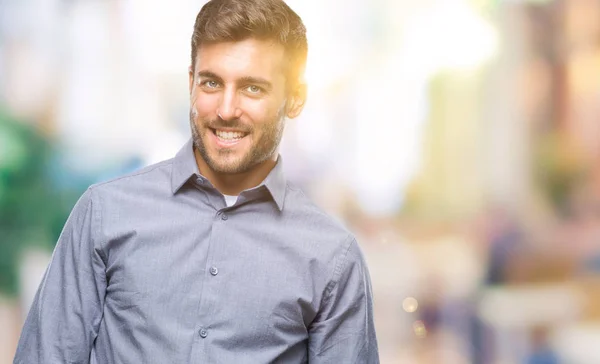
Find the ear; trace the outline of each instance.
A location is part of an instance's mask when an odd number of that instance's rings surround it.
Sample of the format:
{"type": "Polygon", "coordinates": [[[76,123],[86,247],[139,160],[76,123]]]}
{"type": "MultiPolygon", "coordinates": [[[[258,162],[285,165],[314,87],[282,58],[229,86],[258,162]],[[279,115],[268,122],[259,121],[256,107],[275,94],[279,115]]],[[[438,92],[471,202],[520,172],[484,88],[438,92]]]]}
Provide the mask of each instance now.
{"type": "Polygon", "coordinates": [[[291,93],[288,98],[287,105],[287,110],[286,115],[289,119],[293,119],[299,115],[303,109],[306,101],[307,95],[307,87],[305,83],[299,83],[291,93]]]}
{"type": "Polygon", "coordinates": [[[188,67],[189,81],[189,92],[191,96],[191,94],[193,89],[194,83],[194,76],[192,68],[192,66],[190,66],[188,67]]]}

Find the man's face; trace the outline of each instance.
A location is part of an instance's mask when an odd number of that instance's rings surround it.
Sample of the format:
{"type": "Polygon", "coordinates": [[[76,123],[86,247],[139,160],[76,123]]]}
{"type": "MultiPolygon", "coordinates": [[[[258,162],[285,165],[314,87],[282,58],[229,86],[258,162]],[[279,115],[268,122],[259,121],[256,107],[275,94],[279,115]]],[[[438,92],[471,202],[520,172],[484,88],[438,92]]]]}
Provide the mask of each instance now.
{"type": "Polygon", "coordinates": [[[239,42],[224,42],[199,46],[195,65],[190,70],[190,120],[194,144],[199,153],[210,169],[217,173],[240,173],[249,171],[262,162],[275,157],[283,133],[285,116],[295,117],[299,112],[286,93],[286,82],[284,74],[285,58],[283,46],[269,41],[258,40],[250,38],[239,42]]]}

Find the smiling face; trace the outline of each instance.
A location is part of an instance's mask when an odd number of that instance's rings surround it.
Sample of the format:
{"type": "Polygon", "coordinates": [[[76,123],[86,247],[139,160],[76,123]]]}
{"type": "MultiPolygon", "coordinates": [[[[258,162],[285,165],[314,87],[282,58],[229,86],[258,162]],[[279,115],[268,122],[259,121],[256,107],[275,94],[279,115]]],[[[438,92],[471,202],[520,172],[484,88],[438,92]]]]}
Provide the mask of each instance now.
{"type": "Polygon", "coordinates": [[[285,67],[285,54],[283,46],[273,42],[250,38],[242,41],[205,44],[199,47],[194,65],[190,70],[190,120],[194,145],[204,162],[214,173],[229,174],[249,172],[267,162],[276,160],[278,148],[283,133],[286,116],[293,118],[299,114],[305,99],[296,93],[288,94],[286,90],[285,67]]]}

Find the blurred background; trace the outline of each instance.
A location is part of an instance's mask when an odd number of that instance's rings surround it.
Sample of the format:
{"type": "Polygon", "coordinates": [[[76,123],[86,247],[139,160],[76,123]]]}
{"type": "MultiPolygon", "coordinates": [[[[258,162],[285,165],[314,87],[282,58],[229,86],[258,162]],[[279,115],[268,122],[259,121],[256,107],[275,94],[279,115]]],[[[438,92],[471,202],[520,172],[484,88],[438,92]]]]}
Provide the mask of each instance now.
{"type": "MultiPolygon", "coordinates": [[[[600,0],[289,0],[288,4],[302,16],[308,29],[309,57],[306,77],[309,84],[309,100],[302,116],[288,123],[282,148],[287,176],[307,192],[324,209],[343,221],[358,237],[370,266],[382,363],[600,364],[600,69],[600,0]]],[[[89,185],[173,156],[189,136],[187,67],[193,22],[204,1],[110,0],[0,0],[0,364],[11,363],[21,327],[64,222],[76,200],[89,185]]]]}

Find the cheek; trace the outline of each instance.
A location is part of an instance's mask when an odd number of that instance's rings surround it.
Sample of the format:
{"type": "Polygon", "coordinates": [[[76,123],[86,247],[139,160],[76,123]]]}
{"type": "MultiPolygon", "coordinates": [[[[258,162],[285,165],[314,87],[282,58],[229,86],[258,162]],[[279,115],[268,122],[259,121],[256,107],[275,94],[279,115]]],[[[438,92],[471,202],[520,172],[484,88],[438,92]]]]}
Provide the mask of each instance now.
{"type": "Polygon", "coordinates": [[[273,104],[265,102],[249,102],[243,106],[243,111],[254,124],[267,124],[271,123],[278,118],[280,114],[278,105],[273,104]]]}
{"type": "Polygon", "coordinates": [[[193,102],[191,108],[193,113],[197,116],[204,118],[210,117],[214,117],[216,113],[218,102],[217,98],[210,95],[204,95],[200,96],[193,97],[193,102]]]}

